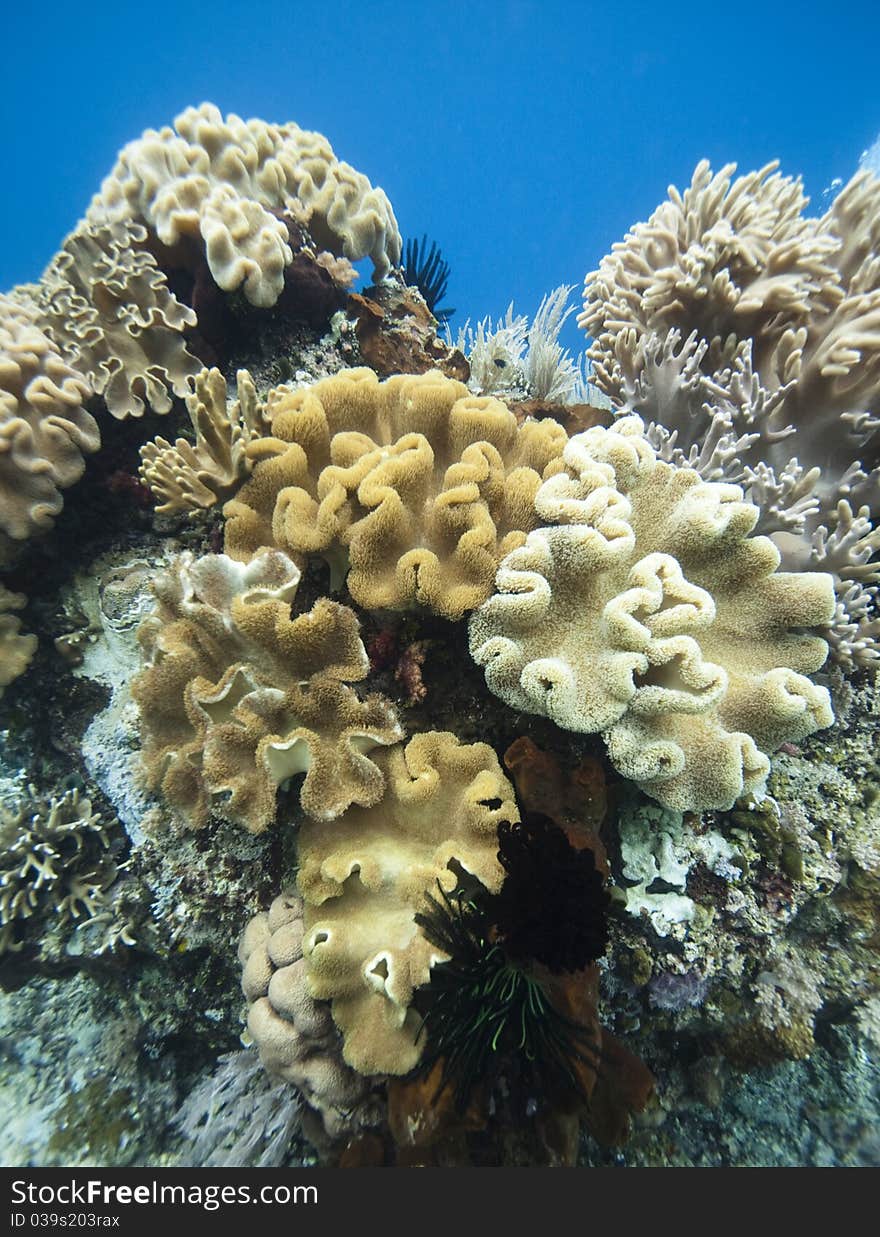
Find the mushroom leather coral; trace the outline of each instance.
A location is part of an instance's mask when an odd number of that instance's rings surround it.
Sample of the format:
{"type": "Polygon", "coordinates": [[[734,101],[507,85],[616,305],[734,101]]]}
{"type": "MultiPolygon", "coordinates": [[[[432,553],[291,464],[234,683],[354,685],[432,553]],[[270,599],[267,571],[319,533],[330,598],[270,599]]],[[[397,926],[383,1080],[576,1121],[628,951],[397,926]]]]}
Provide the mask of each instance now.
{"type": "Polygon", "coordinates": [[[182,112],[171,127],[148,131],[121,150],[118,161],[90,205],[87,218],[93,225],[130,219],[148,226],[165,247],[191,237],[203,243],[214,281],[227,292],[241,287],[252,305],[273,306],[283,289],[285,268],[292,260],[289,230],[279,214],[308,227],[313,239],[330,251],[354,261],[370,256],[378,278],[384,278],[400,260],[401,240],[391,205],[384,192],[347,164],[337,160],[326,138],[292,124],[274,125],[255,119],[245,121],[232,113],[224,118],[216,107],[206,103],[182,112]]]}
{"type": "Polygon", "coordinates": [[[361,1073],[405,1074],[417,1064],[424,1044],[416,1039],[421,1020],[412,1005],[413,991],[430,980],[431,967],[446,956],[428,941],[416,921],[428,893],[455,888],[459,877],[449,864],[457,864],[494,893],[504,878],[497,857],[499,823],[518,819],[513,792],[491,748],[485,744],[462,745],[452,733],[430,731],[375,756],[386,780],[385,798],[372,808],[352,807],[330,827],[305,821],[300,831],[298,887],[305,904],[303,954],[307,960],[311,995],[332,1001],[333,1016],[345,1039],[344,1059],[361,1073]]]}
{"type": "Polygon", "coordinates": [[[252,478],[226,507],[226,552],[244,560],[262,545],[275,545],[296,557],[312,553],[325,555],[332,563],[347,558],[349,591],[356,602],[368,609],[402,609],[418,603],[454,620],[488,597],[498,562],[537,524],[533,500],[541,481],[559,467],[566,432],[553,420],[517,426],[515,415],[498,399],[472,396],[465,386],[434,371],[424,375],[391,378],[382,384],[371,370],[359,369],[336,375],[303,390],[275,389],[267,399],[272,436],[259,439],[247,449],[254,465],[252,478]]]}
{"type": "Polygon", "coordinates": [[[833,722],[828,691],[806,677],[821,667],[827,655],[826,641],[803,630],[827,622],[835,609],[832,580],[826,573],[779,573],[779,552],[767,537],[749,537],[759,515],[738,487],[704,482],[695,471],[661,462],[643,436],[639,417],[628,417],[610,429],[594,428],[572,438],[565,450],[565,470],[543,484],[536,498],[537,511],[554,524],[535,532],[499,566],[496,594],[471,618],[471,650],[491,689],[513,707],[548,716],[567,730],[603,733],[615,767],[662,803],[677,810],[729,809],[742,792],[762,790],[769,770],[767,753],[833,722]]]}
{"type": "Polygon", "coordinates": [[[67,361],[47,333],[35,303],[22,291],[13,296],[0,295],[0,532],[14,541],[21,541],[52,526],[64,503],[60,492],[79,480],[85,468],[84,456],[97,450],[101,442],[97,423],[83,405],[91,392],[84,374],[67,361]]]}
{"type": "Polygon", "coordinates": [[[212,810],[258,833],[275,819],[277,787],[298,772],[306,773],[300,797],[303,809],[321,819],[331,818],[352,803],[373,804],[381,797],[385,781],[379,767],[365,754],[377,746],[397,742],[403,734],[390,703],[377,694],[360,700],[346,682],[363,678],[369,666],[352,610],[322,598],[308,612],[291,619],[290,608],[300,577],[296,566],[281,552],[266,549],[245,566],[219,554],[196,559],[185,552],[155,585],[159,606],[138,634],[149,664],[134,680],[132,691],[141,712],[146,778],[197,828],[205,824],[212,810]]]}

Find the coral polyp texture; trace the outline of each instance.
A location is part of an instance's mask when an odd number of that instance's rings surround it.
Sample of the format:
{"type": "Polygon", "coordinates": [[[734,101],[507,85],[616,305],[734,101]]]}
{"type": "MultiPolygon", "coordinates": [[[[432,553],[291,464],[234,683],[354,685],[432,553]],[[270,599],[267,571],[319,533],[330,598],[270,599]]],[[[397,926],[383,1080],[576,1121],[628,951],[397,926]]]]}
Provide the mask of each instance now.
{"type": "Polygon", "coordinates": [[[533,500],[541,481],[559,467],[566,432],[553,420],[518,425],[512,412],[499,399],[472,396],[464,385],[435,372],[380,381],[372,370],[355,368],[301,390],[279,387],[266,397],[271,433],[249,447],[253,476],[227,507],[226,553],[244,559],[261,546],[274,544],[300,561],[308,554],[323,555],[339,573],[348,569],[347,585],[354,601],[368,609],[403,609],[418,605],[455,620],[487,598],[498,563],[537,524],[533,500]]]}
{"type": "Polygon", "coordinates": [[[322,1120],[325,1133],[330,1137],[350,1132],[367,1119],[369,1087],[365,1079],[343,1062],[341,1038],[333,1023],[328,1003],[315,1001],[309,991],[306,962],[303,956],[303,908],[301,899],[291,890],[275,899],[269,909],[249,921],[237,950],[242,967],[242,989],[249,1002],[248,1027],[268,1075],[290,1082],[322,1120]]]}
{"type": "Polygon", "coordinates": [[[828,634],[835,658],[844,664],[872,664],[880,658],[876,602],[880,571],[880,248],[880,182],[866,170],[853,177],[821,218],[806,217],[802,184],[775,171],[776,165],[733,179],[734,164],[714,174],[704,160],[683,195],[674,188],[646,223],[638,223],[587,278],[581,324],[595,339],[589,351],[597,381],[622,416],[636,410],[649,421],[649,436],[664,458],[690,463],[706,479],[740,483],[762,512],[760,530],[776,540],[786,568],[830,571],[835,579],[837,603],[828,634]]]}
{"type": "Polygon", "coordinates": [[[220,371],[215,368],[201,371],[196,378],[194,392],[186,396],[186,404],[195,438],[194,443],[179,437],[174,444],[160,437],[141,447],[140,477],[160,502],[156,510],[161,513],[205,510],[233,494],[250,473],[247,447],[251,440],[266,432],[268,427],[265,405],[258,400],[253,382],[248,372],[240,369],[237,374],[237,398],[229,403],[227,399],[227,384],[220,371]]]}
{"type": "Polygon", "coordinates": [[[536,509],[549,524],[535,532],[499,566],[496,594],[471,618],[471,650],[491,689],[514,708],[545,715],[567,730],[603,733],[614,767],[664,804],[682,811],[730,807],[743,792],[761,792],[769,770],[768,753],[833,722],[828,691],[806,677],[821,667],[827,655],[826,641],[805,631],[828,621],[834,609],[832,578],[821,573],[780,573],[778,551],[767,537],[750,537],[759,513],[736,486],[704,482],[695,471],[661,462],[643,435],[643,422],[633,415],[608,430],[596,427],[571,439],[564,453],[565,471],[545,482],[536,496],[536,509]]]}
{"type": "Polygon", "coordinates": [[[140,708],[146,778],[196,828],[204,826],[212,812],[259,832],[275,820],[277,788],[300,772],[306,775],[300,792],[302,808],[320,819],[332,819],[352,803],[373,804],[383,795],[384,776],[368,753],[403,737],[391,704],[376,693],[361,700],[347,683],[364,678],[369,665],[352,610],[322,598],[307,612],[292,619],[290,608],[301,574],[283,552],[266,549],[245,566],[223,555],[193,556],[185,552],[154,584],[159,607],[137,633],[148,663],[133,683],[133,695],[140,708]]]}
{"type": "Polygon", "coordinates": [[[83,223],[68,237],[42,277],[36,294],[45,328],[67,360],[83,373],[92,391],[101,395],[114,418],[140,417],[148,407],[161,415],[171,410],[173,394],[183,398],[191,388],[191,380],[202,367],[185,345],[184,331],[197,323],[194,311],[177,300],[168,287],[165,275],[146,246],[148,232],[141,224],[125,221],[102,225],[83,223]]]}
{"type": "Polygon", "coordinates": [[[464,745],[450,732],[428,732],[376,755],[388,785],[383,800],[371,808],[352,807],[329,828],[307,821],[300,830],[298,888],[305,905],[303,950],[313,997],[331,1000],[334,1020],[344,1035],[344,1059],[362,1074],[406,1074],[417,1062],[425,1044],[417,1038],[421,1019],[412,1005],[414,990],[429,981],[432,966],[443,962],[445,955],[427,939],[415,918],[425,907],[425,894],[455,889],[463,869],[492,892],[499,890],[504,874],[497,857],[499,824],[519,820],[514,794],[493,750],[484,743],[464,745]]]}
{"type": "Polygon", "coordinates": [[[61,492],[79,480],[85,468],[85,456],[97,450],[101,442],[97,423],[84,406],[91,391],[84,375],[64,358],[48,334],[36,306],[26,294],[11,296],[0,295],[0,534],[17,542],[50,528],[63,505],[61,492]]]}
{"type": "Polygon", "coordinates": [[[32,787],[6,807],[0,805],[0,953],[19,951],[24,945],[23,933],[29,920],[49,916],[61,923],[92,918],[105,902],[105,894],[118,872],[111,855],[109,829],[87,799],[74,789],[59,797],[45,798],[32,787]]]}
{"type": "Polygon", "coordinates": [[[126,146],[89,208],[87,218],[91,225],[129,221],[145,224],[166,248],[194,241],[203,247],[214,282],[226,292],[241,287],[251,305],[272,306],[283,290],[285,269],[293,260],[288,223],[306,225],[311,236],[332,253],[353,261],[371,257],[377,278],[384,278],[401,260],[401,238],[389,199],[381,189],[373,187],[364,175],[335,157],[327,138],[291,123],[278,125],[221,114],[212,104],[182,111],[171,127],[148,131],[126,146]]]}

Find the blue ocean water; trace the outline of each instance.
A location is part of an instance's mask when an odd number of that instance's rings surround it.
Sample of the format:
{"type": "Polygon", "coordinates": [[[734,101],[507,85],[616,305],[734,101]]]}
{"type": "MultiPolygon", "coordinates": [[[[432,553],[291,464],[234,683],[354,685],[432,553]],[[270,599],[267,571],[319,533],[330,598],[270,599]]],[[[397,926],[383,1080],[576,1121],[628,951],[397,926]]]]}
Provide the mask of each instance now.
{"type": "MultiPolygon", "coordinates": [[[[387,0],[364,3],[176,3],[68,5],[9,5],[4,15],[4,90],[0,109],[7,190],[0,196],[0,288],[35,279],[84,210],[122,145],[204,99],[246,117],[295,122],[326,134],[338,154],[387,191],[404,235],[435,237],[452,268],[447,302],[459,309],[455,322],[503,313],[509,302],[531,316],[545,292],[563,283],[577,284],[636,220],[647,218],[672,183],[683,187],[700,157],[750,170],[778,157],[786,174],[801,174],[819,212],[822,191],[836,176],[846,180],[880,128],[880,101],[876,86],[880,25],[877,6],[860,1],[843,6],[681,3],[604,4],[556,0],[452,0],[439,6],[387,0]]],[[[562,340],[576,350],[584,341],[571,319],[562,340]]]]}

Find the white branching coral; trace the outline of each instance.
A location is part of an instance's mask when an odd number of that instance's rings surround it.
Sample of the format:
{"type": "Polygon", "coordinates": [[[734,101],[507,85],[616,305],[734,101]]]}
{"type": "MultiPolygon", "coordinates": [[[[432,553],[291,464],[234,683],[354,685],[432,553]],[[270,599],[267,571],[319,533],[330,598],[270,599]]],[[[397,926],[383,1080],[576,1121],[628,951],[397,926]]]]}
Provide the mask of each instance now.
{"type": "Polygon", "coordinates": [[[762,511],[759,529],[776,540],[786,567],[833,572],[838,604],[827,635],[838,660],[848,665],[880,662],[876,605],[880,560],[880,182],[863,170],[853,177],[822,218],[805,218],[802,184],[775,171],[776,164],[733,180],[734,164],[714,175],[703,161],[684,195],[674,189],[646,223],[639,223],[586,280],[584,310],[578,321],[595,338],[589,352],[598,382],[621,416],[636,410],[649,421],[648,435],[663,458],[695,467],[705,479],[739,483],[762,511]]]}
{"type": "Polygon", "coordinates": [[[59,922],[94,919],[106,901],[105,894],[117,876],[117,867],[111,855],[109,828],[92,809],[92,803],[75,789],[47,800],[32,787],[9,807],[0,807],[0,954],[23,948],[22,932],[28,921],[41,916],[57,916],[59,922]]]}
{"type": "Polygon", "coordinates": [[[779,552],[768,538],[751,536],[760,514],[735,485],[704,482],[696,471],[661,462],[643,434],[641,419],[631,415],[608,430],[596,427],[572,438],[564,453],[565,470],[543,482],[534,503],[547,523],[504,559],[497,574],[496,593],[471,617],[471,652],[485,668],[487,685],[512,707],[548,716],[565,729],[603,734],[616,769],[666,806],[677,810],[728,809],[743,792],[761,793],[769,770],[768,755],[786,741],[795,741],[833,721],[828,692],[806,677],[821,667],[828,651],[825,641],[805,630],[828,622],[835,606],[830,575],[781,573],[779,552]]]}

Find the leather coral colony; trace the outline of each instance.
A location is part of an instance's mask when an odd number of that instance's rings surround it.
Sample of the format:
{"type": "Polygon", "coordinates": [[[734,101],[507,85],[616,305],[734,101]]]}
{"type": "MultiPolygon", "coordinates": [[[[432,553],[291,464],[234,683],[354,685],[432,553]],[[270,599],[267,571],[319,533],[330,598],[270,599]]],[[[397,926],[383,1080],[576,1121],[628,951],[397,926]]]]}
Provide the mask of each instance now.
{"type": "MultiPolygon", "coordinates": [[[[591,334],[595,380],[613,403],[614,423],[570,436],[554,419],[535,420],[436,371],[381,379],[362,366],[270,386],[264,369],[223,368],[204,369],[192,351],[202,309],[175,299],[196,288],[240,314],[282,313],[287,277],[305,245],[318,265],[371,257],[377,278],[399,282],[400,238],[389,200],[312,132],[226,116],[206,104],[129,145],[41,282],[0,299],[0,526],[9,542],[47,531],[100,439],[95,416],[135,417],[186,402],[193,435],[145,444],[141,475],[180,540],[154,580],[155,607],[137,636],[144,663],[133,682],[147,787],[193,830],[225,819],[256,834],[277,828],[272,878],[297,881],[249,924],[240,948],[251,1031],[267,1070],[298,1088],[331,1141],[378,1124],[387,1099],[398,1145],[434,1105],[469,1106],[499,1081],[493,1031],[473,1057],[462,1011],[498,1010],[507,1037],[523,1002],[484,1000],[483,984],[510,984],[541,1013],[528,1044],[554,1044],[556,1092],[575,1079],[573,1150],[580,1111],[630,1112],[646,1102],[651,1079],[598,1024],[599,959],[606,945],[608,864],[598,833],[605,811],[569,810],[564,773],[521,742],[506,752],[518,795],[498,763],[522,712],[541,715],[563,732],[602,734],[616,772],[677,813],[727,810],[764,794],[774,752],[833,722],[822,670],[829,648],[846,672],[880,663],[876,612],[880,361],[880,185],[858,176],[821,220],[806,218],[800,185],[768,169],[736,180],[701,163],[689,188],[636,227],[588,279],[581,322],[591,334]],[[379,692],[361,634],[387,625],[421,651],[463,638],[465,626],[488,692],[460,724],[493,742],[464,742],[454,709],[433,716],[431,679],[398,706],[379,692]],[[427,1061],[432,1073],[410,1092],[411,1072],[427,1061]],[[449,1092],[454,1054],[468,1065],[449,1092]],[[463,975],[476,976],[474,992],[453,991],[463,975]],[[553,893],[572,913],[552,916],[553,893]],[[456,938],[473,956],[454,958],[456,938]]],[[[12,613],[24,599],[0,586],[0,687],[24,670],[36,644],[12,613]]],[[[545,303],[543,382],[552,394],[567,288],[545,303]]],[[[596,771],[586,760],[572,776],[581,790],[596,771]]],[[[519,1062],[524,1087],[548,1076],[519,1062]]]]}

